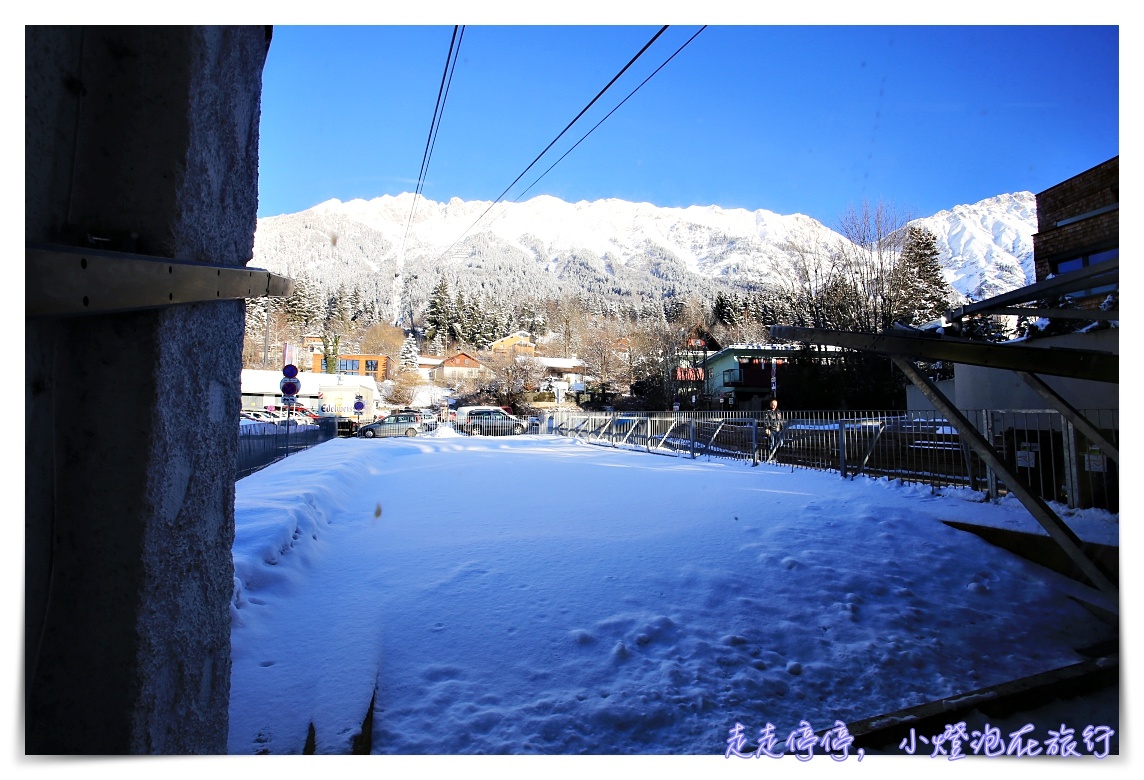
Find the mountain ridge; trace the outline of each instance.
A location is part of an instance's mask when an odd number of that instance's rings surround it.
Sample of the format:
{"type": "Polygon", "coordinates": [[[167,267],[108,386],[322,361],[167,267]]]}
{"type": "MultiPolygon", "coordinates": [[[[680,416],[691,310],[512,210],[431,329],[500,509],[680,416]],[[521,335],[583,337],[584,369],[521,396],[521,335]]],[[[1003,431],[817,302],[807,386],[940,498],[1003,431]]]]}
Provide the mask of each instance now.
{"type": "MultiPolygon", "coordinates": [[[[706,205],[663,207],[617,199],[569,202],[544,194],[515,204],[459,200],[436,202],[419,197],[410,222],[413,193],[345,201],[330,199],[301,212],[258,219],[253,264],[287,276],[306,275],[328,295],[340,287],[357,288],[387,310],[420,309],[442,274],[466,294],[486,295],[509,306],[531,297],[551,297],[569,293],[632,301],[747,291],[768,280],[790,280],[799,251],[843,239],[838,232],[806,215],[706,205]]],[[[909,221],[927,228],[936,236],[945,279],[963,300],[988,297],[1034,282],[1032,235],[1036,232],[1036,198],[1030,191],[997,195],[909,221]]]]}

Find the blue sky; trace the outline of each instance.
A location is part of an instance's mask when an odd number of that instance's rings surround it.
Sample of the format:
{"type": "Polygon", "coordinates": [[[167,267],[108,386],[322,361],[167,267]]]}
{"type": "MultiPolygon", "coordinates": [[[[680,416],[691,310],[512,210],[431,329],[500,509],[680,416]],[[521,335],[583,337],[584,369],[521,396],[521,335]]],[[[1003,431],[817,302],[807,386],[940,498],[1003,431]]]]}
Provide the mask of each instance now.
{"type": "MultiPolygon", "coordinates": [[[[808,214],[831,226],[852,205],[883,200],[916,217],[1019,189],[1038,192],[1119,154],[1119,28],[1112,26],[768,26],[710,25],[521,199],[546,194],[570,201],[616,198],[672,207],[707,205],[808,214]]],[[[345,201],[415,190],[453,31],[453,26],[296,27],[276,25],[264,73],[260,150],[260,217],[300,211],[333,197],[345,201]]],[[[656,33],[660,26],[485,26],[467,26],[422,191],[428,199],[494,200],[656,33]]],[[[701,27],[674,24],[504,197],[513,200],[701,27]]]]}

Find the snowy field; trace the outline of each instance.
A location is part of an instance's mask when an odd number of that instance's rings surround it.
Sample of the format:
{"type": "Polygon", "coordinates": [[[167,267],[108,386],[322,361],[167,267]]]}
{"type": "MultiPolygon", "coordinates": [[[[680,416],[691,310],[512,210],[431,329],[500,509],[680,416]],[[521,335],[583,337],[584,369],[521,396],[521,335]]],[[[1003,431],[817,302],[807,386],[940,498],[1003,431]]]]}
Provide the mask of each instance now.
{"type": "MultiPolygon", "coordinates": [[[[237,482],[230,753],[301,753],[312,722],[318,753],[347,753],[376,692],[371,749],[382,754],[724,754],[730,729],[742,722],[752,750],[760,727],[773,722],[780,743],[804,720],[821,729],[1081,661],[1076,650],[1108,638],[1110,630],[1070,598],[1071,581],[940,522],[945,519],[1040,530],[1015,498],[989,504],[976,492],[952,489],[935,496],[928,488],[771,465],[680,459],[601,447],[551,436],[462,437],[447,429],[415,439],[334,439],[237,482]]],[[[1118,516],[1091,509],[1065,518],[1083,540],[1118,544],[1118,516]]]]}

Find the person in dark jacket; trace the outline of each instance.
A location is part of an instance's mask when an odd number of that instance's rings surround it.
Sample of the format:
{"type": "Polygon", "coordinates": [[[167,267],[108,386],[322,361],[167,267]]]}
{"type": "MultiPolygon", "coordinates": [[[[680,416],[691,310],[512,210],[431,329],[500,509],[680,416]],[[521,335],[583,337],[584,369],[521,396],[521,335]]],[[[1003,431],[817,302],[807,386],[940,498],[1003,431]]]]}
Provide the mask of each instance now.
{"type": "Polygon", "coordinates": [[[767,456],[764,460],[771,461],[782,442],[783,419],[782,414],[778,409],[778,398],[772,397],[769,403],[769,408],[764,411],[762,417],[762,428],[766,432],[768,439],[766,448],[767,456]]]}

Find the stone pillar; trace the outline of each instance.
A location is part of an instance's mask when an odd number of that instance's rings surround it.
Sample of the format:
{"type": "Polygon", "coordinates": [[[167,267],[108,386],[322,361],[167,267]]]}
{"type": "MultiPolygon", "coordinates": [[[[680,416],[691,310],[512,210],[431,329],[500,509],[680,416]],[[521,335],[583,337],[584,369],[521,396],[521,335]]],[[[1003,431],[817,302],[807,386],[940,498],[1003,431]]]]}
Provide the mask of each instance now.
{"type": "MultiPolygon", "coordinates": [[[[135,312],[26,320],[26,455],[25,676],[26,752],[60,754],[225,754],[228,728],[234,488],[244,314],[242,301],[222,301],[135,312]]],[[[252,257],[257,205],[257,153],[261,76],[271,36],[268,27],[26,27],[26,242],[95,247],[241,267],[252,257]]]]}

